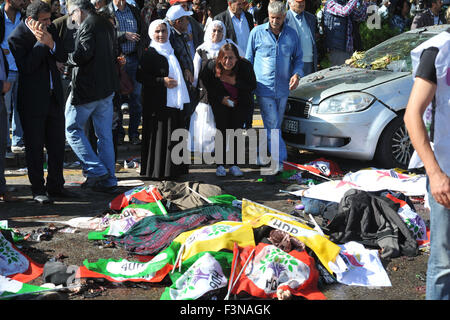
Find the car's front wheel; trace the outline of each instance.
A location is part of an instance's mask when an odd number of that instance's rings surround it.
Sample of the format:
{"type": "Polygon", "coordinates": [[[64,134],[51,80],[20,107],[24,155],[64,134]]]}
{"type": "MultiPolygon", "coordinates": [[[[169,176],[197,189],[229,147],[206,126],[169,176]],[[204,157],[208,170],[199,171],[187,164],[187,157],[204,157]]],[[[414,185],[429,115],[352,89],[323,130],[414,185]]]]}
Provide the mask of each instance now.
{"type": "Polygon", "coordinates": [[[414,150],[403,120],[403,114],[400,114],[386,126],[379,140],[375,157],[377,163],[384,168],[395,168],[395,167],[407,169],[409,162],[414,150]]]}

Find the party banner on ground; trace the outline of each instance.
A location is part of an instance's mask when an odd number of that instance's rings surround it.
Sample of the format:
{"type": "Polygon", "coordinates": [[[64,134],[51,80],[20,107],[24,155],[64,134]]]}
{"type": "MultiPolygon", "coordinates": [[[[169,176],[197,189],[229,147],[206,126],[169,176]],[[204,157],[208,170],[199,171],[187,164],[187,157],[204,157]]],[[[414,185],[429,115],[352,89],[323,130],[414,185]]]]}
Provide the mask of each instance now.
{"type": "Polygon", "coordinates": [[[319,232],[300,222],[295,217],[279,211],[245,199],[243,199],[242,206],[242,221],[249,224],[255,229],[265,225],[269,226],[276,229],[284,231],[297,238],[313,251],[324,266],[331,274],[332,272],[328,265],[329,262],[334,262],[339,253],[341,248],[326,237],[321,235],[319,232]]]}
{"type": "Polygon", "coordinates": [[[233,252],[202,252],[195,255],[183,262],[181,272],[176,271],[175,273],[170,275],[173,285],[165,289],[160,300],[194,300],[203,297],[207,294],[212,292],[216,292],[222,288],[226,288],[231,267],[231,263],[233,256],[233,252]]]}
{"type": "Polygon", "coordinates": [[[289,291],[292,295],[301,296],[313,300],[322,300],[326,298],[317,288],[319,273],[315,266],[315,262],[313,258],[308,255],[306,251],[301,251],[293,250],[288,253],[272,245],[260,243],[255,247],[251,247],[241,248],[235,247],[233,260],[233,264],[230,281],[234,284],[231,291],[234,294],[239,294],[242,290],[255,297],[262,298],[277,298],[277,290],[289,291]]]}

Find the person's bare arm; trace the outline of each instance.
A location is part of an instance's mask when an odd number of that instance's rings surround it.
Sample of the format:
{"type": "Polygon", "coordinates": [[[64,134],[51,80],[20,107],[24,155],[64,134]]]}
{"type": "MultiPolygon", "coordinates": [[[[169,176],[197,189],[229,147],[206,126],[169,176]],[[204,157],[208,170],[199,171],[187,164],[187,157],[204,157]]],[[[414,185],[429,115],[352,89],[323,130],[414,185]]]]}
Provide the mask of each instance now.
{"type": "Polygon", "coordinates": [[[438,163],[431,148],[430,141],[422,117],[427,106],[431,103],[436,91],[436,84],[431,81],[416,77],[411,93],[404,117],[405,124],[409,134],[412,143],[423,163],[430,182],[430,191],[437,202],[450,209],[450,178],[443,172],[438,163]]]}

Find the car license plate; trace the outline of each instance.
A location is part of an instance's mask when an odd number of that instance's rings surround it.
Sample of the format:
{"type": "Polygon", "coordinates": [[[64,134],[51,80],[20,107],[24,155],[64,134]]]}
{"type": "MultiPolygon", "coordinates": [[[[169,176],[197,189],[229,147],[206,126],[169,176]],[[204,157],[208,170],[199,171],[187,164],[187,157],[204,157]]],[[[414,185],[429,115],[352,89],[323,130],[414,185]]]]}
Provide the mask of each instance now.
{"type": "Polygon", "coordinates": [[[282,131],[288,133],[294,133],[294,134],[298,133],[298,120],[295,120],[285,119],[282,124],[282,131]]]}

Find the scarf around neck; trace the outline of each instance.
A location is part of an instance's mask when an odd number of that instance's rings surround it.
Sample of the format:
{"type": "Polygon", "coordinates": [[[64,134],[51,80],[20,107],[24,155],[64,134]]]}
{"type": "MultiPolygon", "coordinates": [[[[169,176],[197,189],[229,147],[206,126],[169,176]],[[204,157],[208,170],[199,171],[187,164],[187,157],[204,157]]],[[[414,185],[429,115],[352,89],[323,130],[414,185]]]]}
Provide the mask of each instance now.
{"type": "Polygon", "coordinates": [[[190,102],[189,95],[183,76],[183,73],[169,40],[170,34],[170,28],[167,22],[161,19],[157,19],[150,24],[148,33],[151,40],[150,47],[153,47],[156,51],[167,59],[169,67],[169,72],[168,76],[176,80],[178,84],[175,88],[167,88],[167,107],[177,108],[177,109],[183,110],[183,105],[190,102]],[[154,38],[154,33],[157,27],[162,24],[166,24],[168,35],[167,41],[163,43],[157,42],[154,38]]]}

